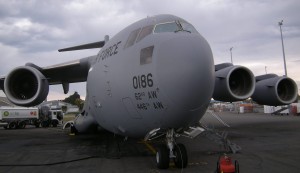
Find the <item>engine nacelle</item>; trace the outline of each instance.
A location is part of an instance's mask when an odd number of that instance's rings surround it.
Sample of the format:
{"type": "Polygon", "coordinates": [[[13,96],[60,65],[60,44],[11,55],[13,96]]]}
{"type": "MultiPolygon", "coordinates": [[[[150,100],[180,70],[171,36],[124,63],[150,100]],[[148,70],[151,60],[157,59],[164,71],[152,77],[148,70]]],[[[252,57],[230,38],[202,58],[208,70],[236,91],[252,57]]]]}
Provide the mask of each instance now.
{"type": "Polygon", "coordinates": [[[247,99],[248,98],[252,95],[255,89],[255,79],[253,74],[248,68],[241,66],[233,66],[232,64],[228,63],[223,63],[225,64],[220,64],[215,66],[215,77],[216,75],[215,81],[215,85],[214,89],[213,98],[216,100],[230,102],[238,101],[247,99]]]}
{"type": "Polygon", "coordinates": [[[28,66],[22,66],[14,69],[6,76],[4,83],[4,90],[7,97],[9,101],[10,101],[16,105],[21,106],[34,106],[39,104],[45,100],[48,94],[49,88],[48,80],[45,77],[40,71],[35,68],[28,66]]]}
{"type": "Polygon", "coordinates": [[[296,83],[291,79],[287,77],[278,77],[277,75],[273,74],[266,74],[268,75],[257,76],[256,79],[256,86],[254,94],[252,95],[252,99],[256,102],[260,104],[274,106],[291,104],[292,103],[296,100],[297,96],[298,90],[296,83]]]}

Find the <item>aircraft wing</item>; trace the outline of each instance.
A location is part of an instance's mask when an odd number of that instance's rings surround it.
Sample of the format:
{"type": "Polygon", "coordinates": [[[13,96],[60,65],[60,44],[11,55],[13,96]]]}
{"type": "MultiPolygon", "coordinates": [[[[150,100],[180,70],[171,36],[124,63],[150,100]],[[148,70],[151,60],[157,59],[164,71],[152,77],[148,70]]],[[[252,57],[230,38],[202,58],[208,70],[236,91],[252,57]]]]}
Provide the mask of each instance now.
{"type": "Polygon", "coordinates": [[[220,101],[228,102],[241,101],[251,97],[253,101],[254,101],[262,105],[268,105],[272,106],[287,105],[292,103],[297,99],[298,93],[298,89],[296,84],[294,80],[285,76],[278,76],[274,74],[267,74],[254,77],[253,73],[246,67],[234,65],[230,63],[223,63],[215,65],[215,85],[213,95],[213,99],[220,101]]]}
{"type": "MultiPolygon", "coordinates": [[[[5,80],[8,76],[9,80],[7,88],[10,88],[14,86],[18,91],[21,87],[30,86],[34,86],[34,83],[40,84],[40,79],[47,79],[47,85],[63,84],[64,92],[68,93],[69,83],[82,82],[86,81],[89,69],[93,60],[96,57],[94,56],[89,57],[77,60],[45,67],[40,67],[32,63],[28,63],[24,66],[18,67],[11,71],[9,75],[0,77],[0,88],[5,92],[5,80]]],[[[106,41],[100,41],[96,42],[61,49],[57,50],[60,52],[79,50],[87,49],[100,48],[104,46],[106,41]]],[[[108,40],[108,36],[106,36],[106,40],[108,40]]],[[[25,87],[21,89],[26,89],[25,87]]]]}
{"type": "MultiPolygon", "coordinates": [[[[32,64],[26,64],[29,66],[37,67],[47,79],[50,85],[57,84],[71,83],[78,82],[83,82],[87,80],[87,76],[92,60],[97,56],[92,56],[90,57],[85,58],[78,60],[72,61],[43,68],[38,67],[36,65],[32,64]]],[[[88,49],[99,48],[100,48],[104,46],[105,45],[105,41],[97,41],[99,42],[95,42],[76,46],[66,48],[57,50],[60,52],[69,51],[88,49]]]]}
{"type": "Polygon", "coordinates": [[[0,87],[5,93],[8,99],[13,103],[20,106],[32,106],[36,105],[45,100],[48,94],[49,89],[49,85],[62,84],[65,95],[69,90],[69,83],[82,82],[86,81],[90,67],[92,62],[96,56],[89,57],[78,60],[68,62],[46,67],[40,67],[36,65],[28,62],[25,66],[21,66],[14,69],[6,76],[0,78],[0,87]]]}
{"type": "MultiPolygon", "coordinates": [[[[36,65],[28,62],[25,66],[21,66],[14,69],[6,76],[0,78],[0,87],[5,93],[7,97],[10,101],[16,105],[23,106],[34,106],[40,103],[45,100],[48,94],[49,90],[49,85],[62,84],[65,95],[69,90],[69,83],[82,82],[87,80],[88,73],[91,66],[97,55],[89,57],[64,63],[54,65],[46,67],[40,67],[36,65]]],[[[86,49],[99,48],[104,47],[105,41],[100,41],[98,42],[90,43],[72,47],[61,49],[58,52],[79,50],[86,49]]]]}
{"type": "MultiPolygon", "coordinates": [[[[71,61],[63,63],[45,67],[40,67],[36,65],[31,63],[26,63],[25,67],[33,68],[39,71],[48,81],[49,85],[59,84],[68,83],[83,82],[87,80],[88,71],[90,67],[90,63],[91,59],[95,56],[90,56],[92,57],[89,57],[78,60],[71,61]]],[[[4,82],[6,77],[2,76],[0,79],[0,87],[3,91],[4,89],[4,82]]],[[[17,70],[23,67],[18,67],[12,71],[17,70]]]]}
{"type": "MultiPolygon", "coordinates": [[[[40,72],[46,77],[50,85],[66,83],[68,83],[83,82],[87,80],[87,77],[90,66],[90,61],[89,61],[92,57],[82,59],[68,62],[60,64],[58,64],[42,68],[40,68],[40,72]]],[[[26,64],[26,65],[30,66],[34,64],[26,64]]]]}

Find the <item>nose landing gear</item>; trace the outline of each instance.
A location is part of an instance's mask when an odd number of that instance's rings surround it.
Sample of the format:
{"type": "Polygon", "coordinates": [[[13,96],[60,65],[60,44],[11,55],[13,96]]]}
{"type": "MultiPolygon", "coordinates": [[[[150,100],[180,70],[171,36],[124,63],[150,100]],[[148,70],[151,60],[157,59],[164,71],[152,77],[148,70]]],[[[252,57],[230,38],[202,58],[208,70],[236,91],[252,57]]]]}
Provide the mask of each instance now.
{"type": "Polygon", "coordinates": [[[156,156],[157,167],[160,169],[165,169],[169,168],[170,159],[171,161],[173,158],[174,163],[177,168],[186,168],[188,161],[187,152],[185,146],[182,144],[177,144],[175,141],[176,133],[174,133],[174,129],[169,129],[166,134],[166,145],[160,145],[157,151],[156,156]]]}

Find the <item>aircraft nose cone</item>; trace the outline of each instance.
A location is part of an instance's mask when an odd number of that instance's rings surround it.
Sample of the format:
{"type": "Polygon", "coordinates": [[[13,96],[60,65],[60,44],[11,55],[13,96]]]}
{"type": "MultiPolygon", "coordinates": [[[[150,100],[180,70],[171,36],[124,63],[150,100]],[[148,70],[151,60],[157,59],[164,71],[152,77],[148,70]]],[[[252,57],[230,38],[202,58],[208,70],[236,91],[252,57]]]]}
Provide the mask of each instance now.
{"type": "Polygon", "coordinates": [[[179,107],[185,110],[192,110],[198,108],[204,104],[208,104],[211,98],[214,86],[214,64],[211,50],[209,45],[203,37],[199,35],[191,35],[190,36],[184,35],[173,38],[161,44],[158,49],[157,60],[157,69],[159,85],[161,90],[171,102],[173,106],[179,107]]]}

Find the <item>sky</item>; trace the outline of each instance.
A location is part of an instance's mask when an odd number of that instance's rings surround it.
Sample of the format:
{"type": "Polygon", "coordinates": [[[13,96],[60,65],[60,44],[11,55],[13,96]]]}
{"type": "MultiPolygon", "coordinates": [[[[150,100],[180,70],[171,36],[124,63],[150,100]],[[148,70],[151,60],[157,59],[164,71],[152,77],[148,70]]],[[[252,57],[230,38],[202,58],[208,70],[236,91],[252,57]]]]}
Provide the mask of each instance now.
{"type": "MultiPolygon", "coordinates": [[[[25,63],[30,62],[42,67],[82,58],[97,54],[99,49],[58,53],[57,49],[81,44],[103,40],[105,35],[112,37],[125,27],[145,17],[160,14],[173,14],[190,22],[209,43],[213,52],[215,64],[230,62],[230,48],[232,47],[233,64],[246,66],[256,75],[268,73],[275,73],[281,76],[284,75],[283,57],[280,33],[278,22],[283,21],[282,29],[288,76],[296,81],[300,89],[300,1],[296,0],[172,0],[88,0],[70,0],[66,1],[58,0],[0,0],[0,75],[7,75],[14,67],[25,65],[25,63]]],[[[50,86],[48,100],[63,99],[68,96],[63,94],[62,85],[50,86]]],[[[85,95],[85,83],[70,84],[70,95],[77,91],[83,99],[85,95]]]]}

